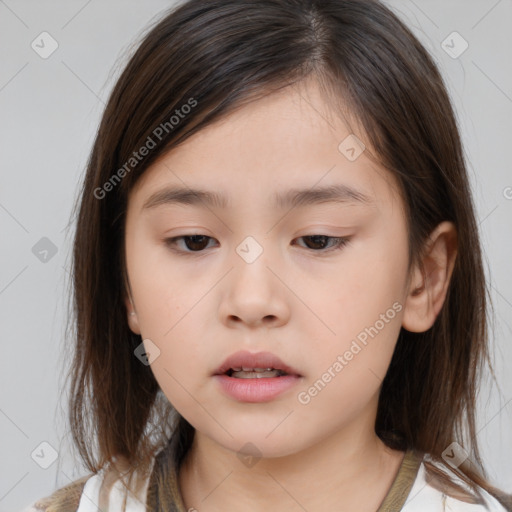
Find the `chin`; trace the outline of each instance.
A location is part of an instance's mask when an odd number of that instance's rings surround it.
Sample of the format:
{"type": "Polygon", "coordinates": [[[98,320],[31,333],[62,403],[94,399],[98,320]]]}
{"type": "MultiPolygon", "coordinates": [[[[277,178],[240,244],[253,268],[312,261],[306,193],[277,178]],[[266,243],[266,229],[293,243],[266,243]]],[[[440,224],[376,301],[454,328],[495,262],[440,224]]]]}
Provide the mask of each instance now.
{"type": "Polygon", "coordinates": [[[297,431],[293,435],[289,432],[284,431],[279,434],[276,430],[269,435],[267,433],[273,429],[256,430],[253,426],[252,430],[244,428],[238,429],[233,428],[229,430],[233,437],[226,434],[221,438],[215,437],[211,438],[215,442],[223,446],[224,448],[233,452],[242,460],[246,457],[253,457],[256,459],[285,457],[296,453],[307,447],[304,437],[304,432],[297,431]]]}

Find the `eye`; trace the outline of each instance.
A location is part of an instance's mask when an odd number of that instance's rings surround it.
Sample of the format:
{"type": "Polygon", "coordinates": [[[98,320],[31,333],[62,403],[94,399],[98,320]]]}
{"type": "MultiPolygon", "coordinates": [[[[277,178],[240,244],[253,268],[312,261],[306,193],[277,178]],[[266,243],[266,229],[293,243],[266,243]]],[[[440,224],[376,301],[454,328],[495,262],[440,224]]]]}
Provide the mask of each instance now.
{"type": "Polygon", "coordinates": [[[332,250],[340,249],[348,243],[349,239],[348,237],[332,237],[325,235],[309,235],[300,237],[296,240],[304,239],[309,241],[313,247],[307,247],[316,252],[329,252],[332,250]],[[330,246],[330,250],[325,250],[326,246],[330,246]],[[333,243],[327,244],[329,240],[333,243]]]}
{"type": "Polygon", "coordinates": [[[192,253],[197,252],[202,252],[206,248],[208,240],[214,240],[214,239],[205,235],[194,234],[192,235],[185,235],[166,239],[164,243],[173,250],[177,252],[188,252],[192,253]],[[177,242],[182,240],[185,242],[185,247],[191,250],[185,250],[181,248],[176,249],[177,242]]]}

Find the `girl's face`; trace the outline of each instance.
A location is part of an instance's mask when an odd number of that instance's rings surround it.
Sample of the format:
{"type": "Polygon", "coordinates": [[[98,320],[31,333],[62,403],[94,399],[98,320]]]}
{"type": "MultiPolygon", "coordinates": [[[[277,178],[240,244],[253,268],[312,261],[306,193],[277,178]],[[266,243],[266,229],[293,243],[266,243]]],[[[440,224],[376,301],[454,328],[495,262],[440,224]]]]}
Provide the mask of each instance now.
{"type": "Polygon", "coordinates": [[[143,174],[130,195],[127,215],[125,249],[133,305],[127,297],[130,329],[142,336],[156,380],[169,400],[197,431],[225,449],[248,451],[271,457],[292,454],[337,436],[372,437],[380,387],[390,362],[401,325],[408,284],[408,251],[406,221],[396,181],[387,171],[373,164],[342,122],[330,114],[317,86],[311,82],[303,92],[291,87],[254,102],[200,132],[163,157],[143,174]],[[243,378],[214,375],[229,356],[238,351],[271,352],[296,373],[287,377],[243,378]],[[212,195],[184,197],[171,190],[204,190],[212,195]],[[327,187],[337,187],[330,195],[320,191],[327,187]],[[214,194],[223,198],[210,201],[214,194]]]}

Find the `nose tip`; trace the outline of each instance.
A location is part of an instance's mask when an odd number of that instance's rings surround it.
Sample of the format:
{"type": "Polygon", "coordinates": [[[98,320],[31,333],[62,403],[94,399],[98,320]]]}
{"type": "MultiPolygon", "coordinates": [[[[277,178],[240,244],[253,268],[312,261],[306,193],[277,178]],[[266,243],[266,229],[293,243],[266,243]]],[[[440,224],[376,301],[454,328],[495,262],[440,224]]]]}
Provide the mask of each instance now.
{"type": "Polygon", "coordinates": [[[240,243],[237,249],[239,259],[235,259],[233,267],[223,282],[226,292],[219,311],[225,322],[229,322],[232,327],[243,323],[252,327],[272,327],[280,325],[287,320],[289,313],[286,301],[286,286],[283,286],[282,279],[277,277],[275,272],[270,268],[267,259],[269,253],[263,253],[263,248],[254,237],[248,236],[240,243]]]}

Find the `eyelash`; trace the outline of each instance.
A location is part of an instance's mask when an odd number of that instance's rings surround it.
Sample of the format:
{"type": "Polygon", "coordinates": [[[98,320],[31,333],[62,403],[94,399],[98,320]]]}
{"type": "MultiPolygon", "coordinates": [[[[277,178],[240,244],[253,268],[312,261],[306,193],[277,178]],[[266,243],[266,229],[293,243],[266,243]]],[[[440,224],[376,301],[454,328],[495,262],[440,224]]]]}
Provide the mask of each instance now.
{"type": "MultiPolygon", "coordinates": [[[[184,235],[176,237],[168,238],[164,240],[166,246],[167,246],[173,251],[180,254],[186,255],[201,254],[205,250],[195,251],[176,249],[176,245],[177,241],[184,239],[196,237],[206,238],[212,240],[214,239],[205,235],[197,234],[192,234],[190,235],[184,235]]],[[[334,245],[329,249],[319,249],[321,250],[309,249],[309,250],[314,252],[327,253],[339,250],[343,248],[348,244],[350,237],[333,237],[325,235],[318,235],[306,235],[298,238],[310,238],[321,237],[335,241],[334,245]]]]}

